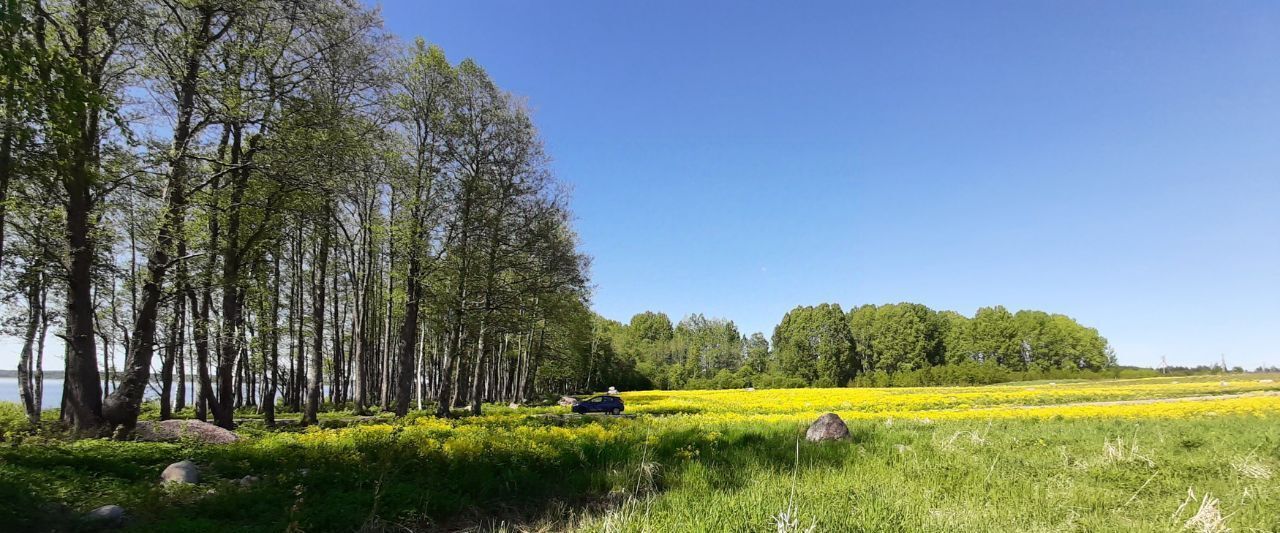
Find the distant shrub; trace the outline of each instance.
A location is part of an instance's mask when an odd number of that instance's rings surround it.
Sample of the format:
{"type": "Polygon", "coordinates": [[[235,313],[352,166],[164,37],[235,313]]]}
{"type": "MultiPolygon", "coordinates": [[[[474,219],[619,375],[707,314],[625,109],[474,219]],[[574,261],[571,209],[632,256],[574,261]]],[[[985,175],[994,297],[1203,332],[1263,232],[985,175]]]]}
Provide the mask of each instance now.
{"type": "Polygon", "coordinates": [[[767,389],[802,388],[809,385],[802,379],[797,377],[785,376],[774,374],[761,374],[754,377],[749,385],[756,388],[767,389]]]}
{"type": "Polygon", "coordinates": [[[993,363],[968,361],[958,364],[934,366],[904,372],[888,373],[881,371],[860,374],[847,384],[852,387],[909,387],[985,385],[1018,381],[1061,380],[1135,379],[1162,376],[1160,372],[1150,369],[1126,367],[1115,367],[1099,370],[1084,370],[1069,368],[1056,368],[1038,369],[1020,372],[1011,370],[993,363]]]}

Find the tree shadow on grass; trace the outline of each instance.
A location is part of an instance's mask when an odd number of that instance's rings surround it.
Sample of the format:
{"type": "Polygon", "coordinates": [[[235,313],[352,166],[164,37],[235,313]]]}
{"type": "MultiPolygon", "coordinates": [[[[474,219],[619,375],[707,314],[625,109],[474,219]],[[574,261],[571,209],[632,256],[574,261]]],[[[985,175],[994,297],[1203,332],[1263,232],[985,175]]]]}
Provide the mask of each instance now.
{"type": "MultiPolygon", "coordinates": [[[[19,446],[0,451],[0,495],[14,509],[0,511],[6,517],[27,513],[25,521],[9,521],[21,530],[66,530],[41,526],[53,523],[32,509],[54,509],[53,513],[78,515],[104,503],[123,505],[132,518],[130,529],[142,531],[278,531],[291,528],[313,531],[392,530],[476,530],[553,523],[565,517],[602,513],[636,495],[637,487],[650,496],[668,489],[688,467],[712,470],[715,490],[733,490],[751,483],[751,466],[789,471],[795,467],[796,439],[802,437],[803,427],[728,428],[724,433],[701,428],[659,432],[651,436],[626,434],[618,438],[556,449],[497,453],[483,452],[446,459],[420,448],[423,442],[390,438],[368,442],[344,442],[326,446],[232,444],[226,447],[97,441],[19,446]],[[183,489],[159,486],[158,477],[165,464],[191,458],[201,466],[201,484],[183,489]],[[235,482],[247,475],[261,480],[245,488],[235,482]]],[[[835,443],[801,443],[801,470],[830,468],[850,460],[854,446],[876,438],[870,429],[855,427],[850,441],[835,443]]],[[[556,426],[593,423],[555,420],[526,422],[556,426]]]]}
{"type": "Polygon", "coordinates": [[[815,443],[804,440],[804,427],[791,431],[751,432],[735,433],[725,437],[724,443],[716,447],[715,451],[704,458],[704,465],[707,469],[707,480],[715,490],[731,491],[741,489],[753,483],[752,475],[756,468],[782,472],[797,471],[802,474],[806,472],[829,470],[859,459],[855,451],[858,447],[873,444],[878,436],[869,426],[850,427],[850,438],[838,441],[822,442],[815,443]]]}

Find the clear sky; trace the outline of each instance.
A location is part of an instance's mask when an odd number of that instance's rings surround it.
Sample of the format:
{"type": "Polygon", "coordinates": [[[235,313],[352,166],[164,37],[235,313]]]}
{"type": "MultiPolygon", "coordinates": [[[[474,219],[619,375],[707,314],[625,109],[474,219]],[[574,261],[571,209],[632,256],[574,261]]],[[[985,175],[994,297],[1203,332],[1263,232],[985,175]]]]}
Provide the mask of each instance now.
{"type": "Polygon", "coordinates": [[[678,317],[695,312],[733,319],[745,333],[771,330],[785,312],[798,304],[916,302],[970,314],[980,306],[998,304],[1066,313],[1107,335],[1124,364],[1208,363],[1225,354],[1230,365],[1280,364],[1280,2],[742,2],[465,2],[386,1],[382,5],[389,29],[407,39],[417,35],[442,46],[451,59],[476,58],[504,88],[529,98],[560,177],[573,185],[577,229],[593,259],[594,308],[619,321],[648,308],[678,317]]]}
{"type": "MultiPolygon", "coordinates": [[[[442,46],[453,61],[472,56],[505,88],[529,99],[560,178],[573,186],[577,228],[593,260],[594,306],[602,315],[623,321],[645,309],[665,311],[675,319],[694,312],[733,319],[744,333],[770,332],[784,313],[798,304],[915,302],[966,313],[995,304],[1065,313],[1103,332],[1125,364],[1208,364],[1224,353],[1230,366],[1280,365],[1280,3],[1271,1],[943,2],[588,2],[403,1],[382,3],[387,28],[407,41],[418,35],[442,46]]],[[[0,368],[12,368],[17,355],[4,348],[0,368]]]]}

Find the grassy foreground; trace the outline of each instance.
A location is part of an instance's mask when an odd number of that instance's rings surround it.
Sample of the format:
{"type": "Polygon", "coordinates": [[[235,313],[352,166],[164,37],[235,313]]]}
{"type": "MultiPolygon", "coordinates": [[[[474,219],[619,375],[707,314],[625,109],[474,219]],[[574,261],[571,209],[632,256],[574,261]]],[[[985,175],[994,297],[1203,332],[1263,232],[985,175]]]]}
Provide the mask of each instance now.
{"type": "MultiPolygon", "coordinates": [[[[805,389],[801,390],[640,392],[624,394],[635,417],[563,417],[564,408],[489,409],[487,416],[445,421],[416,416],[402,421],[372,420],[352,427],[268,432],[246,423],[241,443],[224,446],[61,439],[10,428],[0,448],[0,530],[76,530],[73,516],[108,502],[125,506],[137,531],[308,531],[473,529],[623,531],[813,530],[1006,531],[1278,531],[1280,521],[1280,385],[1251,378],[1222,385],[1217,379],[1010,385],[946,389],[805,389]],[[815,444],[799,440],[808,421],[829,409],[848,419],[854,438],[843,442],[815,444]],[[201,465],[205,480],[197,486],[163,487],[156,482],[163,466],[188,457],[201,465]],[[262,479],[247,489],[232,481],[248,474],[262,479]]],[[[4,406],[2,418],[12,418],[13,406],[4,406]]]]}

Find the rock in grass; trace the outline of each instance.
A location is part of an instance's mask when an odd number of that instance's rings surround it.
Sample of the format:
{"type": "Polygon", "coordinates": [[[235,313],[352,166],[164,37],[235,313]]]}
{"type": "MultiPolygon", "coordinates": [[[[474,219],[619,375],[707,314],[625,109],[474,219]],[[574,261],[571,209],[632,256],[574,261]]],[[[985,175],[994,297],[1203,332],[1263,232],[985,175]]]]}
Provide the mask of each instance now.
{"type": "Polygon", "coordinates": [[[579,401],[578,399],[570,396],[562,396],[558,402],[560,406],[570,407],[577,404],[579,401]]]}
{"type": "Polygon", "coordinates": [[[199,482],[199,468],[195,463],[189,460],[186,460],[171,464],[165,468],[161,475],[162,482],[167,483],[178,483],[193,484],[199,482]]]}
{"type": "Polygon", "coordinates": [[[164,441],[176,441],[184,439],[191,439],[208,444],[228,444],[240,439],[235,433],[210,423],[194,420],[167,420],[156,422],[146,421],[138,423],[135,434],[139,440],[155,442],[164,441]]]}
{"type": "Polygon", "coordinates": [[[250,488],[258,484],[260,480],[259,476],[247,475],[237,481],[238,485],[244,488],[250,488]]]}
{"type": "Polygon", "coordinates": [[[839,440],[849,438],[850,434],[847,426],[839,416],[833,413],[826,413],[817,419],[808,429],[806,435],[807,440],[813,442],[832,440],[839,440]]]}
{"type": "Polygon", "coordinates": [[[123,525],[125,518],[125,511],[120,505],[104,505],[91,511],[85,516],[85,520],[96,527],[103,528],[115,528],[123,525]]]}

